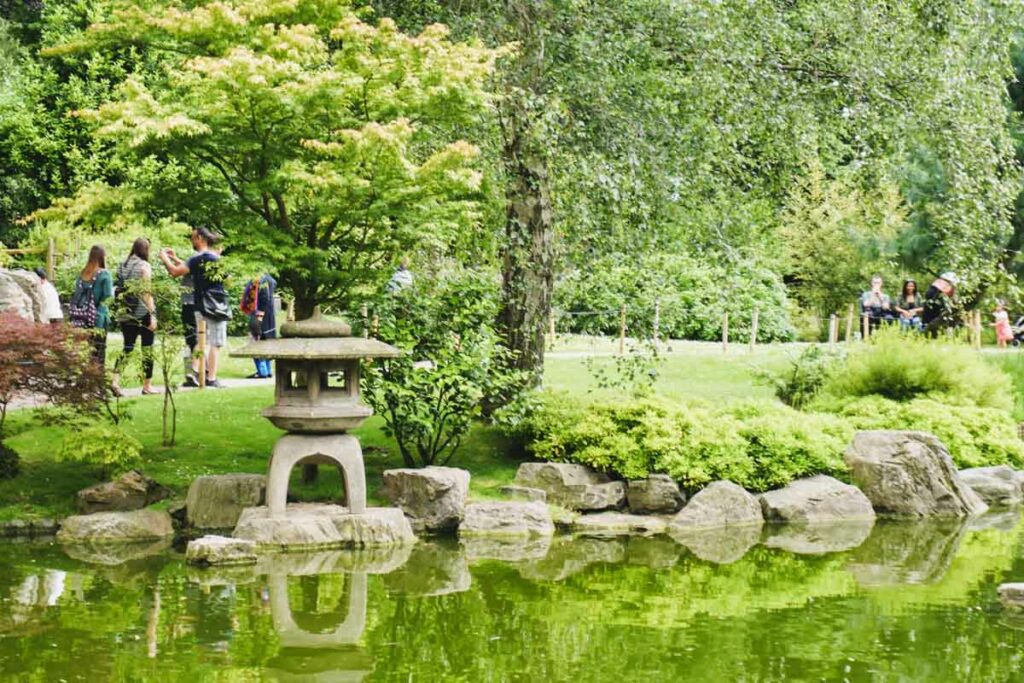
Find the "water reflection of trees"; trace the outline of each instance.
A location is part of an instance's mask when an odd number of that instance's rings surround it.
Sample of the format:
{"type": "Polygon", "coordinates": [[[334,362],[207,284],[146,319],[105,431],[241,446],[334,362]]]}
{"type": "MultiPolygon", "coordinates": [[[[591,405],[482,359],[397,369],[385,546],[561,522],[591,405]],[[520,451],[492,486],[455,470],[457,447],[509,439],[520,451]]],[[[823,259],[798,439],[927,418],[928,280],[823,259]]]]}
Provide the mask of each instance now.
{"type": "Polygon", "coordinates": [[[96,678],[175,679],[254,676],[272,680],[433,680],[451,676],[471,680],[683,679],[697,670],[707,679],[872,679],[882,668],[895,679],[968,680],[982,665],[996,680],[1013,676],[1008,647],[1024,647],[1024,633],[995,610],[967,608],[990,603],[997,582],[1024,574],[1019,526],[1008,531],[1009,518],[971,521],[971,525],[879,523],[861,544],[862,530],[797,532],[769,528],[748,551],[724,564],[670,538],[554,539],[537,544],[425,542],[407,549],[264,556],[255,567],[215,570],[185,569],[179,558],[161,550],[146,558],[133,548],[120,564],[111,564],[113,549],[74,553],[94,563],[73,560],[54,548],[0,549],[0,678],[57,679],[81,670],[96,678]],[[937,658],[932,651],[938,642],[949,651],[937,658]]]}

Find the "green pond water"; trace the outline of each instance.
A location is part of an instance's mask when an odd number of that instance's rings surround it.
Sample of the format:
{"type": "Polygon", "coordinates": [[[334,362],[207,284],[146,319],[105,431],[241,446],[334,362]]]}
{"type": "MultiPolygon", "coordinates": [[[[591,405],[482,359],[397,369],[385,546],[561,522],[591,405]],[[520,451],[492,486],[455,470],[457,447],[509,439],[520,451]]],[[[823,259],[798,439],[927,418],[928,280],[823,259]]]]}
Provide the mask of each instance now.
{"type": "Polygon", "coordinates": [[[1024,581],[1024,528],[1017,513],[986,516],[968,523],[846,526],[801,533],[779,528],[757,535],[736,531],[675,541],[668,537],[599,540],[562,537],[530,544],[427,542],[399,551],[349,551],[271,556],[252,568],[201,570],[185,566],[181,553],[158,545],[119,549],[62,547],[51,540],[0,544],[0,680],[309,681],[1013,681],[1024,680],[1024,615],[1000,606],[995,588],[1004,581],[1024,581]]]}

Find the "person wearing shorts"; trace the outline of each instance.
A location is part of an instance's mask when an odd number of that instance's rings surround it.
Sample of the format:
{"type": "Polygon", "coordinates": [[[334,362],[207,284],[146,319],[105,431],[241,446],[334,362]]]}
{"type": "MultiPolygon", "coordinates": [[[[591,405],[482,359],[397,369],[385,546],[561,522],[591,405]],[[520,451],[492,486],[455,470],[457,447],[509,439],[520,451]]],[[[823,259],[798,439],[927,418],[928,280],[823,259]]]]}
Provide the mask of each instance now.
{"type": "Polygon", "coordinates": [[[219,240],[219,236],[204,227],[198,227],[191,233],[191,242],[196,253],[184,261],[177,257],[172,249],[168,248],[161,250],[160,257],[168,273],[173,277],[180,278],[188,275],[192,277],[194,314],[197,328],[202,320],[206,322],[206,349],[201,351],[206,353],[206,387],[222,387],[217,378],[219,350],[227,343],[227,321],[212,319],[202,307],[208,291],[218,291],[223,295],[223,284],[219,278],[210,277],[208,270],[210,264],[219,261],[219,255],[211,249],[219,240]]]}

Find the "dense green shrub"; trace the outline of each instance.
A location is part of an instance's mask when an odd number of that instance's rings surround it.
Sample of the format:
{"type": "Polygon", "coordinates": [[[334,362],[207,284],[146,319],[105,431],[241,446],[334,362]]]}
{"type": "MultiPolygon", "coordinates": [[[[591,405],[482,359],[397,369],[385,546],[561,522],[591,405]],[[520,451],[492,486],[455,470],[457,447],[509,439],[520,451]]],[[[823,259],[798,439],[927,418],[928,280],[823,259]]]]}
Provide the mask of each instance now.
{"type": "Polygon", "coordinates": [[[559,331],[594,334],[619,334],[619,306],[627,304],[627,321],[631,336],[644,336],[652,331],[656,299],[660,303],[660,336],[680,339],[711,340],[721,339],[722,314],[728,312],[730,330],[734,338],[749,338],[753,309],[759,309],[758,339],[764,342],[793,339],[794,331],[788,317],[786,289],[779,275],[754,263],[744,262],[721,265],[674,254],[654,254],[627,261],[621,256],[608,256],[597,260],[587,268],[568,272],[556,283],[554,305],[557,310],[580,314],[560,317],[558,324],[559,331]]]}
{"type": "Polygon", "coordinates": [[[70,431],[65,437],[58,453],[58,460],[83,463],[97,467],[103,476],[124,472],[141,464],[142,444],[116,426],[101,423],[70,431]]]}
{"type": "Polygon", "coordinates": [[[894,329],[879,331],[870,342],[849,354],[843,366],[831,374],[822,390],[824,405],[854,397],[877,396],[897,401],[906,401],[925,396],[941,397],[945,401],[953,404],[991,408],[1007,411],[1013,406],[1010,377],[966,346],[929,340],[919,335],[902,333],[894,329]]]}
{"type": "Polygon", "coordinates": [[[952,404],[923,397],[903,404],[876,396],[851,400],[837,408],[838,416],[857,429],[907,429],[932,433],[946,445],[956,465],[961,468],[1003,464],[1009,464],[1019,467],[1024,465],[1024,443],[1018,438],[1016,422],[1005,410],[952,404]]]}
{"type": "Polygon", "coordinates": [[[728,479],[753,490],[763,490],[784,484],[794,478],[819,473],[841,474],[846,470],[840,456],[853,431],[836,417],[803,413],[773,404],[741,402],[719,410],[698,401],[679,405],[652,398],[580,405],[566,394],[546,394],[529,396],[529,411],[514,407],[505,408],[498,417],[506,432],[524,439],[531,454],[542,459],[581,463],[623,478],[641,478],[652,472],[665,472],[692,490],[718,479],[728,479]]]}
{"type": "Polygon", "coordinates": [[[0,442],[0,480],[13,478],[19,474],[20,470],[20,457],[14,449],[0,442]]]}

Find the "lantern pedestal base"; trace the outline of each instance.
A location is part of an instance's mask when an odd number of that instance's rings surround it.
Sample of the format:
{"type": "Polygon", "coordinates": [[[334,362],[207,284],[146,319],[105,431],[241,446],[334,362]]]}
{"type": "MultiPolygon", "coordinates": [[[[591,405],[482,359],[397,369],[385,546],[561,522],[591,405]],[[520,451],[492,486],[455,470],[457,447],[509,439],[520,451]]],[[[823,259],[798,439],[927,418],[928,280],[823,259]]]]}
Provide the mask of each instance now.
{"type": "Polygon", "coordinates": [[[352,514],[342,506],[326,504],[299,503],[287,505],[284,515],[272,515],[266,506],[244,509],[233,533],[233,537],[254,541],[260,550],[298,551],[316,549],[377,547],[413,544],[417,540],[403,512],[397,508],[368,508],[361,514],[352,514]]]}

